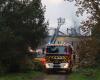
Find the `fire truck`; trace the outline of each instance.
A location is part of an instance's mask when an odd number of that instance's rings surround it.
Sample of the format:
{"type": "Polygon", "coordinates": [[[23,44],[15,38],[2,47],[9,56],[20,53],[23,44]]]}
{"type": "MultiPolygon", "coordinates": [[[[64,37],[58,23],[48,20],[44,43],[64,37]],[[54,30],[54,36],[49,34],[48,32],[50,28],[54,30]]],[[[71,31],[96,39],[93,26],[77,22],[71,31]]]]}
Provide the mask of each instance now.
{"type": "Polygon", "coordinates": [[[50,41],[46,46],[45,51],[45,59],[42,60],[42,62],[44,65],[44,67],[46,72],[49,72],[49,70],[58,71],[59,70],[63,70],[68,72],[72,71],[73,63],[74,58],[73,57],[74,51],[73,47],[70,43],[66,43],[60,44],[56,43],[56,39],[58,35],[59,31],[60,28],[62,24],[59,24],[57,28],[58,29],[55,29],[54,35],[52,37],[50,41]]]}
{"type": "Polygon", "coordinates": [[[49,70],[59,71],[57,70],[63,70],[69,72],[73,71],[72,70],[73,64],[73,53],[72,46],[67,44],[48,44],[46,48],[45,63],[45,69],[48,73],[49,70]]]}

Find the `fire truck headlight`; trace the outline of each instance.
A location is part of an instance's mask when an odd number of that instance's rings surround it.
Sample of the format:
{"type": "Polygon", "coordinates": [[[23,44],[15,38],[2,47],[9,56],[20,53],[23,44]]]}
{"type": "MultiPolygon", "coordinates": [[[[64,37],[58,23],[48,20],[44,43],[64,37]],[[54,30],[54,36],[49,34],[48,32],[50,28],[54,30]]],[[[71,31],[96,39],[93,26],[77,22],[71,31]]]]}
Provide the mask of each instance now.
{"type": "Polygon", "coordinates": [[[50,66],[47,62],[45,65],[46,68],[49,68],[50,66]]]}
{"type": "Polygon", "coordinates": [[[68,68],[69,64],[67,62],[64,66],[64,68],[68,68]]]}

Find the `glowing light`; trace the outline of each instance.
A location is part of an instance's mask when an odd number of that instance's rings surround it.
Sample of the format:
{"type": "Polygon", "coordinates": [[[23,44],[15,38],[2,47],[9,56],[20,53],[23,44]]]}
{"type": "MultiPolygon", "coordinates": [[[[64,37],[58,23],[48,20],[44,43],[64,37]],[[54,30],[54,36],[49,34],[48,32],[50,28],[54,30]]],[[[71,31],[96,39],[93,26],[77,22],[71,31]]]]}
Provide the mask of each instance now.
{"type": "Polygon", "coordinates": [[[68,68],[69,64],[67,62],[64,67],[64,68],[68,68]]]}

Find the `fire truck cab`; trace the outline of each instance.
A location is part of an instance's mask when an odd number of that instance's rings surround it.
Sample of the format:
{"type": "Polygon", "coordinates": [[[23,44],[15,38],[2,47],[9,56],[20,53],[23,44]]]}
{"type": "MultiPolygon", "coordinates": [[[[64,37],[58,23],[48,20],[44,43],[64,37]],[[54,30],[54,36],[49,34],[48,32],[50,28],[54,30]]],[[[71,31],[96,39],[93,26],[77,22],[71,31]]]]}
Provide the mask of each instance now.
{"type": "Polygon", "coordinates": [[[71,71],[72,69],[73,64],[72,63],[73,59],[72,54],[73,56],[73,49],[71,45],[61,44],[48,44],[46,48],[45,61],[45,67],[46,71],[51,70],[57,71],[60,70],[71,71]]]}

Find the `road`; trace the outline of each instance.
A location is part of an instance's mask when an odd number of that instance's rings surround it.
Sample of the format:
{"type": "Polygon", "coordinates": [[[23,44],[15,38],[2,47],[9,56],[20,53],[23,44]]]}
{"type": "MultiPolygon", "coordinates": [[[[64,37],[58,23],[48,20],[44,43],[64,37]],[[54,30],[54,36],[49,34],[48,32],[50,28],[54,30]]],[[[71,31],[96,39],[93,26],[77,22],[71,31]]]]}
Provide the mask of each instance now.
{"type": "Polygon", "coordinates": [[[44,74],[34,79],[35,80],[67,80],[67,75],[69,75],[62,72],[58,72],[60,73],[56,73],[44,74]]]}

